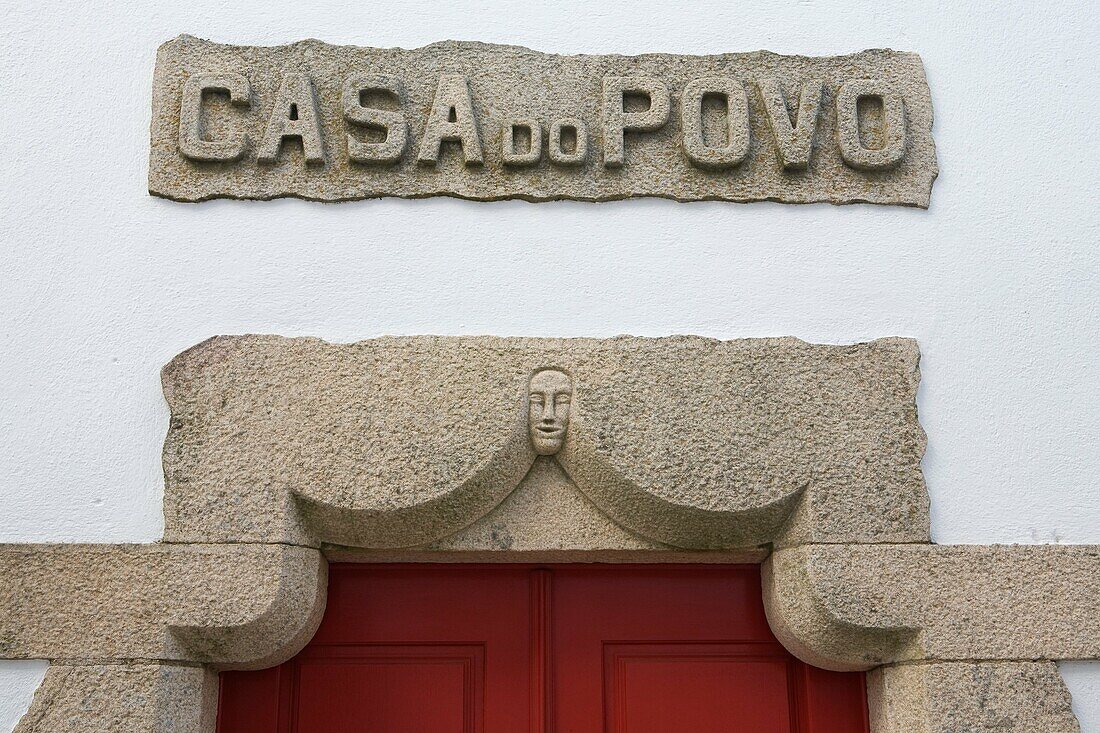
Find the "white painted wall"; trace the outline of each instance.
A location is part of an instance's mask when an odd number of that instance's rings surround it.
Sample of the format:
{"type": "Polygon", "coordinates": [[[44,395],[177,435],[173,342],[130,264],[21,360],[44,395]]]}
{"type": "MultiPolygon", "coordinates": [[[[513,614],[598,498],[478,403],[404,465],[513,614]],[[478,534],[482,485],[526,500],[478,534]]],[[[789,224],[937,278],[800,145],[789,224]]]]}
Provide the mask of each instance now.
{"type": "MultiPolygon", "coordinates": [[[[651,335],[689,332],[718,337],[793,335],[818,342],[847,342],[894,334],[918,337],[924,354],[920,409],[931,443],[924,465],[933,504],[934,539],[944,543],[1043,542],[1100,543],[1100,216],[1097,212],[1100,11],[1092,0],[999,3],[835,0],[513,2],[490,0],[349,3],[344,0],[191,0],[184,2],[7,0],[0,8],[0,502],[0,542],[155,541],[162,532],[159,450],[169,416],[159,392],[158,368],[177,352],[213,334],[255,332],[316,335],[339,341],[389,334],[651,335]],[[824,55],[877,47],[915,50],[924,58],[934,99],[941,174],[930,211],[868,207],[684,204],[653,200],[602,204],[471,203],[444,199],[324,205],[301,202],[174,204],[145,195],[151,76],[157,44],[182,32],[234,43],[276,44],[311,36],[337,43],[412,47],[447,38],[513,43],[553,52],[717,52],[760,49],[824,55]]],[[[0,731],[10,730],[44,671],[40,663],[0,663],[0,731]]],[[[1086,733],[1100,733],[1100,664],[1064,667],[1086,733]]]]}

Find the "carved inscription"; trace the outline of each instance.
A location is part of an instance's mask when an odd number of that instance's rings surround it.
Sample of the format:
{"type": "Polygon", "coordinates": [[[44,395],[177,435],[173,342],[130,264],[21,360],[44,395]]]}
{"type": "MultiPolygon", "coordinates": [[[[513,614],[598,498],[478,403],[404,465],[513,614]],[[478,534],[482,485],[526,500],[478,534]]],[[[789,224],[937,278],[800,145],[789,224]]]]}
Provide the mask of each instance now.
{"type": "Polygon", "coordinates": [[[604,200],[654,195],[683,200],[874,202],[926,206],[937,170],[931,132],[931,105],[921,62],[914,54],[875,50],[837,58],[784,57],[763,52],[706,57],[652,55],[635,57],[551,56],[520,48],[447,42],[412,51],[329,46],[313,40],[272,49],[223,46],[184,36],[161,47],[155,80],[149,191],[186,202],[218,197],[272,198],[287,195],[324,200],[393,196],[453,195],[477,199],[507,198],[604,200]]]}

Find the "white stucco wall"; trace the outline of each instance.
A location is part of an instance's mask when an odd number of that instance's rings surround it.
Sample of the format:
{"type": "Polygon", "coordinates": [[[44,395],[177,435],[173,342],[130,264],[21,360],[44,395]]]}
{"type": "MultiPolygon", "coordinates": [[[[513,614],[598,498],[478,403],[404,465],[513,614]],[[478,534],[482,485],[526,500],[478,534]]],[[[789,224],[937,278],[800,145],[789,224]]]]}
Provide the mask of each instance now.
{"type": "MultiPolygon", "coordinates": [[[[350,3],[345,0],[141,2],[137,0],[83,3],[9,0],[0,7],[0,336],[0,541],[154,542],[162,532],[159,451],[169,415],[159,392],[158,369],[175,353],[215,333],[272,332],[351,340],[387,333],[589,335],[694,333],[718,337],[793,335],[818,342],[848,342],[888,335],[915,336],[924,350],[920,411],[931,442],[924,464],[933,504],[934,539],[943,543],[1100,542],[1100,250],[1097,38],[1100,12],[1092,0],[1002,3],[838,0],[515,2],[484,0],[350,3]],[[275,44],[312,36],[337,43],[411,47],[446,38],[516,43],[551,52],[716,52],[760,49],[824,55],[881,46],[916,51],[924,57],[936,110],[935,137],[942,171],[930,209],[634,201],[600,205],[465,202],[443,199],[324,205],[301,202],[174,204],[145,195],[151,75],[157,44],[183,31],[225,42],[275,44]]],[[[0,732],[11,730],[45,669],[43,663],[0,663],[0,732]]],[[[1085,733],[1100,733],[1100,664],[1064,665],[1085,733]]]]}

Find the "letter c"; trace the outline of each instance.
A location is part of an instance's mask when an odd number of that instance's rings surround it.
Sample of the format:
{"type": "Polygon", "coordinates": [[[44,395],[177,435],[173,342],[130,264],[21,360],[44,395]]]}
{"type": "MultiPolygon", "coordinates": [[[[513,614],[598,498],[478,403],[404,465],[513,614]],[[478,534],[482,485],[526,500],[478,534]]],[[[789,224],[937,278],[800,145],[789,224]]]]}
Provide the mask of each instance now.
{"type": "Polygon", "coordinates": [[[251,87],[247,78],[238,73],[201,73],[191,75],[184,84],[181,97],[179,129],[179,148],[182,156],[195,161],[218,161],[225,162],[239,159],[244,153],[248,143],[247,135],[242,132],[223,140],[214,141],[203,139],[202,110],[203,95],[207,91],[218,91],[228,93],[232,105],[248,107],[251,100],[251,87]]]}

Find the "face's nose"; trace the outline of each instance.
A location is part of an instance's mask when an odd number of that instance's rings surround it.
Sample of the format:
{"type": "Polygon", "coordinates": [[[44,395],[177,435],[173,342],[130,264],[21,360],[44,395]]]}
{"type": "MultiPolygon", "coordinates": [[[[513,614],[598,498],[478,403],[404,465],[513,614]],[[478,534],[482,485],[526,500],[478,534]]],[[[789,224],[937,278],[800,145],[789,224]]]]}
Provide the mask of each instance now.
{"type": "Polygon", "coordinates": [[[552,423],[556,421],[555,402],[553,395],[547,395],[546,399],[544,403],[541,422],[546,423],[552,423]]]}

